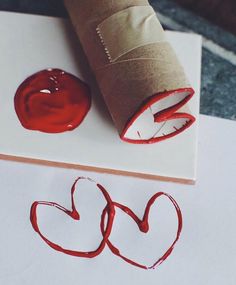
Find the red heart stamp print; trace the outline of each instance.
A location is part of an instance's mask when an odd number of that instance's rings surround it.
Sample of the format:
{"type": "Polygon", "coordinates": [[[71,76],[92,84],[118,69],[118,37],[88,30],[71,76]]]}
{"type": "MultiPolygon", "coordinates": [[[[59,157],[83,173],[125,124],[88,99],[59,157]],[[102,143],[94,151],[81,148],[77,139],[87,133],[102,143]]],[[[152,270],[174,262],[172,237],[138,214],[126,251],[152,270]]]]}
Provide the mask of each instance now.
{"type": "Polygon", "coordinates": [[[91,182],[95,182],[88,178],[79,177],[74,183],[71,189],[71,210],[67,209],[60,205],[54,202],[42,201],[37,201],[32,204],[31,208],[30,217],[31,223],[34,229],[45,242],[52,248],[57,251],[70,255],[78,257],[91,258],[95,257],[100,254],[103,250],[105,246],[112,229],[113,219],[114,219],[115,211],[114,206],[110,197],[107,191],[100,184],[96,184],[99,190],[103,195],[107,203],[106,207],[108,212],[108,217],[106,225],[106,229],[103,232],[103,238],[96,250],[91,251],[87,252],[73,250],[64,248],[57,244],[49,240],[40,230],[37,220],[37,210],[39,206],[44,206],[57,208],[56,209],[63,212],[70,217],[75,220],[80,220],[80,216],[75,206],[74,196],[76,189],[76,185],[80,179],[86,179],[91,182]]]}
{"type": "Polygon", "coordinates": [[[176,201],[169,194],[162,192],[157,193],[151,197],[146,206],[142,220],[129,208],[112,200],[105,188],[101,185],[96,183],[96,185],[103,195],[107,203],[102,212],[100,224],[100,227],[103,238],[96,250],[86,252],[73,250],[64,248],[50,240],[42,233],[38,225],[37,216],[37,210],[39,206],[53,207],[63,212],[74,220],[80,220],[80,215],[76,208],[74,201],[74,194],[76,190],[76,185],[79,180],[85,179],[94,183],[94,181],[88,178],[79,177],[74,183],[71,189],[71,210],[67,209],[60,205],[54,202],[42,201],[37,201],[32,204],[31,208],[30,217],[31,223],[34,229],[44,241],[46,243],[55,250],[66,254],[78,257],[91,258],[95,257],[102,252],[106,244],[107,244],[111,251],[113,253],[132,265],[145,269],[153,269],[159,265],[165,260],[166,260],[173,250],[175,245],[179,238],[182,230],[182,216],[181,211],[176,201]],[[177,217],[178,225],[175,238],[163,255],[156,260],[153,264],[148,266],[131,259],[120,252],[119,248],[112,243],[109,239],[112,229],[115,213],[115,209],[118,208],[130,217],[137,225],[140,231],[147,234],[149,230],[149,214],[152,206],[159,198],[164,196],[168,198],[174,207],[177,217]]]}
{"type": "MultiPolygon", "coordinates": [[[[115,207],[120,209],[132,219],[133,219],[139,228],[140,232],[147,233],[149,230],[149,216],[150,210],[152,206],[160,197],[164,196],[168,198],[174,206],[177,216],[178,221],[178,225],[175,239],[169,247],[162,256],[157,259],[153,264],[148,266],[137,262],[131,259],[120,252],[119,248],[112,243],[108,238],[107,244],[110,249],[113,253],[132,265],[145,269],[153,269],[159,265],[165,260],[166,260],[173,250],[175,245],[179,238],[182,230],[182,216],[181,211],[176,201],[169,195],[163,192],[160,192],[151,197],[146,206],[142,220],[128,207],[118,203],[114,202],[115,207]]],[[[101,231],[105,236],[104,223],[107,212],[110,209],[106,208],[102,212],[101,227],[101,231]]]]}

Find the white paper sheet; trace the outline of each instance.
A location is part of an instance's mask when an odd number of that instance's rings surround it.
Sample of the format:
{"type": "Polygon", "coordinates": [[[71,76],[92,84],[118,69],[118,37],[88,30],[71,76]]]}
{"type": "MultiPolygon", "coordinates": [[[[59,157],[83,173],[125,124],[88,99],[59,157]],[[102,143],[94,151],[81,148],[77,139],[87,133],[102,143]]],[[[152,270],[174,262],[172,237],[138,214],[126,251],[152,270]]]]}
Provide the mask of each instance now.
{"type": "MultiPolygon", "coordinates": [[[[137,285],[145,284],[178,285],[221,284],[236,285],[236,276],[235,272],[236,264],[236,228],[235,224],[236,212],[236,194],[235,187],[236,159],[235,147],[236,143],[236,123],[232,121],[201,116],[200,125],[199,158],[198,168],[199,178],[196,186],[191,186],[153,181],[71,170],[0,161],[0,180],[1,192],[0,223],[1,227],[0,242],[0,284],[10,285],[73,284],[124,284],[137,285]],[[134,211],[141,216],[147,201],[155,192],[165,191],[175,198],[181,208],[183,216],[183,229],[180,239],[173,252],[165,262],[155,270],[147,271],[131,266],[112,254],[107,247],[99,257],[90,260],[78,258],[65,255],[52,249],[42,241],[32,228],[29,217],[31,204],[36,200],[54,201],[68,208],[70,207],[70,188],[76,177],[83,175],[89,176],[104,186],[115,201],[128,205],[134,211]]],[[[72,246],[76,249],[87,249],[96,245],[100,237],[98,226],[99,216],[98,212],[103,208],[104,202],[94,186],[88,186],[85,182],[75,196],[78,209],[81,213],[81,225],[78,225],[58,212],[51,210],[39,212],[41,225],[51,238],[55,238],[66,246],[72,246]],[[90,224],[83,225],[83,218],[90,220],[90,224]],[[85,212],[90,209],[92,214],[87,216],[85,212]]],[[[176,221],[172,206],[166,201],[162,200],[154,206],[150,218],[150,236],[139,233],[134,224],[123,214],[118,211],[115,219],[114,228],[111,239],[119,244],[124,252],[142,261],[150,261],[155,259],[165,245],[166,240],[170,239],[176,226],[176,221]],[[158,230],[154,228],[155,223],[159,225],[158,230]]]]}

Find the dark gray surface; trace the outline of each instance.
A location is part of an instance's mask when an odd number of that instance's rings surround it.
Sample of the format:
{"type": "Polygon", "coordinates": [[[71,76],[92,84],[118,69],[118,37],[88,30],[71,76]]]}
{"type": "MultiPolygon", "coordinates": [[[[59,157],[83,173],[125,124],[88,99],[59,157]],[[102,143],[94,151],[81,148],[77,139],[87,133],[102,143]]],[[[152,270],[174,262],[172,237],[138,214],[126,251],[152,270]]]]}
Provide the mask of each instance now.
{"type": "Polygon", "coordinates": [[[222,46],[226,48],[235,52],[236,54],[236,36],[228,32],[217,26],[212,24],[208,21],[190,11],[184,9],[174,2],[170,0],[150,0],[150,2],[153,6],[156,11],[160,11],[162,14],[166,15],[177,22],[182,25],[187,29],[190,29],[197,33],[198,33],[212,40],[222,46]]]}
{"type": "MultiPolygon", "coordinates": [[[[236,120],[236,66],[220,56],[217,51],[210,51],[206,48],[203,48],[202,71],[201,105],[201,113],[236,120]]],[[[234,53],[236,57],[236,37],[218,27],[211,24],[207,21],[196,15],[182,8],[170,0],[150,0],[150,3],[154,6],[155,10],[159,12],[164,16],[172,20],[180,26],[170,24],[166,25],[166,28],[176,30],[176,29],[184,31],[189,30],[193,31],[202,35],[206,38],[234,53]]],[[[31,0],[0,0],[0,10],[4,10],[53,16],[68,17],[63,5],[63,1],[59,0],[43,0],[39,1],[31,0]]]]}
{"type": "Polygon", "coordinates": [[[67,15],[62,0],[0,0],[0,10],[4,10],[11,11],[28,13],[46,15],[63,17],[67,15]]]}

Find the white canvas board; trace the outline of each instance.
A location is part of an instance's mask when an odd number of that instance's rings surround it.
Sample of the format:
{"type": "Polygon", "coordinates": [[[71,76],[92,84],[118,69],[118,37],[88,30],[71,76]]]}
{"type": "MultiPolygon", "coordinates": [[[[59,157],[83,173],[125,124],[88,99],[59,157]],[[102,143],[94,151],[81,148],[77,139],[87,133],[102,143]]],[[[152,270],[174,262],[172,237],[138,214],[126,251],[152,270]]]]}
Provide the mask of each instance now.
{"type": "Polygon", "coordinates": [[[0,147],[0,154],[8,157],[33,159],[59,163],[70,166],[91,167],[104,172],[115,172],[132,175],[140,175],[165,179],[171,178],[187,182],[196,180],[197,135],[199,104],[201,57],[201,37],[197,35],[174,32],[167,32],[167,36],[183,65],[191,83],[196,92],[195,96],[189,103],[190,111],[197,119],[193,126],[175,137],[157,144],[147,145],[135,145],[121,141],[109,115],[92,77],[76,36],[69,22],[62,19],[4,12],[0,12],[0,32],[1,36],[0,55],[0,82],[1,86],[0,125],[1,134],[0,147]],[[89,83],[92,87],[93,93],[92,107],[84,121],[75,131],[58,134],[48,134],[24,129],[18,119],[14,109],[13,99],[18,86],[29,76],[38,71],[47,68],[59,68],[75,75],[89,83]]]}

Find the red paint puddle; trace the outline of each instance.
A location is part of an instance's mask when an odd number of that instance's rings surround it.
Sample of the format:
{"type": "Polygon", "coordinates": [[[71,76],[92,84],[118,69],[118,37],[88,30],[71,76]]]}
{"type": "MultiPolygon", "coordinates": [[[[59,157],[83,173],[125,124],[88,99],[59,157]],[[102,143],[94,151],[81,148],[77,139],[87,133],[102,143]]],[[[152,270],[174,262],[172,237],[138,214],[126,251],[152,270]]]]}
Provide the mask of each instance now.
{"type": "Polygon", "coordinates": [[[21,84],[17,90],[14,98],[15,110],[20,121],[23,127],[30,130],[36,130],[48,133],[59,133],[72,130],[76,128],[81,124],[89,110],[91,105],[91,97],[89,87],[79,79],[73,75],[59,69],[47,69],[36,73],[28,78],[21,84]]]}

